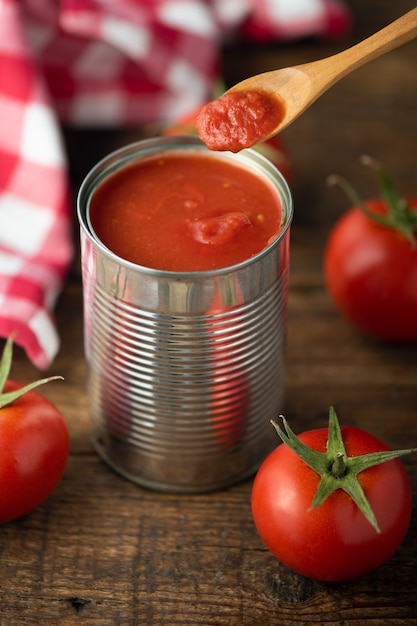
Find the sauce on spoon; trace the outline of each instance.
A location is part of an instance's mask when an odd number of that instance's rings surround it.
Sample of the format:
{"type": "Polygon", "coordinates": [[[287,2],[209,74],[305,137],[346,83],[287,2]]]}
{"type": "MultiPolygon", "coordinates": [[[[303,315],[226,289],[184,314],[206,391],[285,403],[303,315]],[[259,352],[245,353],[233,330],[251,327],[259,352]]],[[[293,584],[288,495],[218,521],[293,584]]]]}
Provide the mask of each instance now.
{"type": "Polygon", "coordinates": [[[283,130],[313,103],[320,96],[339,80],[357,68],[409,41],[417,36],[417,7],[416,7],[373,35],[348,49],[326,58],[313,62],[258,74],[240,82],[218,99],[204,106],[197,119],[197,128],[200,138],[210,149],[238,151],[251,146],[260,141],[265,140],[283,130]]]}
{"type": "Polygon", "coordinates": [[[271,133],[279,122],[285,117],[285,106],[283,102],[269,93],[259,90],[237,91],[227,92],[217,99],[206,104],[199,113],[196,122],[197,130],[201,140],[207,145],[209,149],[214,150],[238,152],[242,149],[250,147],[271,133]]]}

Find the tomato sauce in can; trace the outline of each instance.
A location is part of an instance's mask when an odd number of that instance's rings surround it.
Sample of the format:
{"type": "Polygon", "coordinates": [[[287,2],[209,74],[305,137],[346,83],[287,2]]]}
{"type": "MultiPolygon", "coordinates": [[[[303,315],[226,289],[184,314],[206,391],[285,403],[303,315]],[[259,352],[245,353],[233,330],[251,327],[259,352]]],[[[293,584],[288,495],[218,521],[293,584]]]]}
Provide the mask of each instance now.
{"type": "Polygon", "coordinates": [[[177,151],[158,154],[140,160],[112,174],[95,190],[90,202],[90,217],[92,226],[99,239],[118,256],[139,265],[169,271],[206,271],[234,265],[260,252],[278,235],[282,218],[281,202],[277,191],[268,181],[252,171],[227,159],[217,158],[204,152],[177,151]]]}

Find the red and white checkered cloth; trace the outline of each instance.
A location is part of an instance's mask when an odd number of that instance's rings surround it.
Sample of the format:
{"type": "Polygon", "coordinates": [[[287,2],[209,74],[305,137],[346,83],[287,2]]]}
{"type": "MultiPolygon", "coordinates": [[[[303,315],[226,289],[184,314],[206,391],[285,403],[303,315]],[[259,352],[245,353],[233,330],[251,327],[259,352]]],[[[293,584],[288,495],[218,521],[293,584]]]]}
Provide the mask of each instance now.
{"type": "Polygon", "coordinates": [[[6,337],[17,330],[16,341],[24,347],[33,363],[40,368],[49,367],[60,345],[52,312],[66,275],[73,251],[70,202],[64,150],[60,135],[60,124],[83,126],[127,126],[159,121],[168,122],[194,110],[210,96],[214,81],[219,76],[221,43],[229,37],[246,37],[259,41],[278,39],[285,40],[308,36],[328,37],[345,35],[350,26],[350,14],[342,0],[113,0],[0,0],[0,336],[6,337]]]}
{"type": "Polygon", "coordinates": [[[64,155],[54,110],[23,33],[19,2],[4,1],[0,2],[0,335],[4,338],[17,331],[15,341],[25,348],[30,359],[40,368],[48,367],[57,352],[59,341],[51,311],[63,282],[72,253],[69,214],[69,197],[64,155]]]}

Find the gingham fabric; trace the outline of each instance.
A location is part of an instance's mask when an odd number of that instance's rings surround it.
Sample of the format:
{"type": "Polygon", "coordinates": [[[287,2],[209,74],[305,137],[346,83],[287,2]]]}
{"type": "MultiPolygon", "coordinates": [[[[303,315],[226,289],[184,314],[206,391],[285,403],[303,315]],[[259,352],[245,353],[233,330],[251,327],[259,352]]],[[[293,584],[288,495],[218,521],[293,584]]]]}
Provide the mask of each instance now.
{"type": "Polygon", "coordinates": [[[31,50],[41,66],[58,115],[64,123],[74,125],[127,125],[175,119],[200,105],[210,94],[213,82],[219,70],[219,52],[221,41],[240,34],[257,40],[292,39],[309,35],[328,37],[343,34],[349,24],[349,14],[341,0],[54,0],[20,0],[31,50]]]}
{"type": "Polygon", "coordinates": [[[53,108],[26,43],[23,31],[19,2],[2,1],[0,5],[0,335],[5,338],[16,331],[15,341],[24,347],[30,359],[40,368],[48,367],[58,350],[59,340],[51,312],[65,276],[72,252],[69,211],[69,200],[64,153],[53,108]]]}
{"type": "Polygon", "coordinates": [[[52,311],[66,276],[72,254],[70,206],[64,149],[60,137],[60,124],[79,126],[125,126],[173,120],[202,104],[210,95],[214,80],[219,76],[220,46],[229,37],[246,37],[259,41],[278,39],[286,40],[307,36],[328,37],[344,35],[351,25],[349,12],[342,0],[0,0],[0,336],[5,337],[17,331],[16,342],[23,346],[32,362],[40,368],[49,368],[60,346],[52,311]]]}

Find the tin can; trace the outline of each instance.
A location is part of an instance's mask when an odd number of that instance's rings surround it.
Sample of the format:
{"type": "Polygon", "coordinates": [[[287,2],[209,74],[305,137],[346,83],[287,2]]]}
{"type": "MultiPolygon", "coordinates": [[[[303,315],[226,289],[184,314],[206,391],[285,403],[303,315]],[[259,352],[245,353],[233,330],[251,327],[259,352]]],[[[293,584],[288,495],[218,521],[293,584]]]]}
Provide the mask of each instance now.
{"type": "Polygon", "coordinates": [[[290,222],[292,217],[292,198],[285,179],[269,161],[252,149],[237,154],[221,153],[218,158],[234,160],[264,177],[277,189],[282,206],[282,224],[278,237],[255,256],[239,264],[217,270],[194,272],[170,272],[136,265],[115,255],[96,236],[89,217],[90,199],[98,185],[117,170],[147,156],[171,150],[208,150],[197,138],[190,136],[172,136],[148,139],[127,146],[107,156],[88,173],[79,190],[77,208],[80,225],[84,312],[84,338],[88,377],[87,388],[92,414],[92,440],[99,455],[117,472],[145,487],[168,492],[198,493],[227,487],[252,475],[266,456],[278,443],[270,422],[283,408],[290,222]]]}

